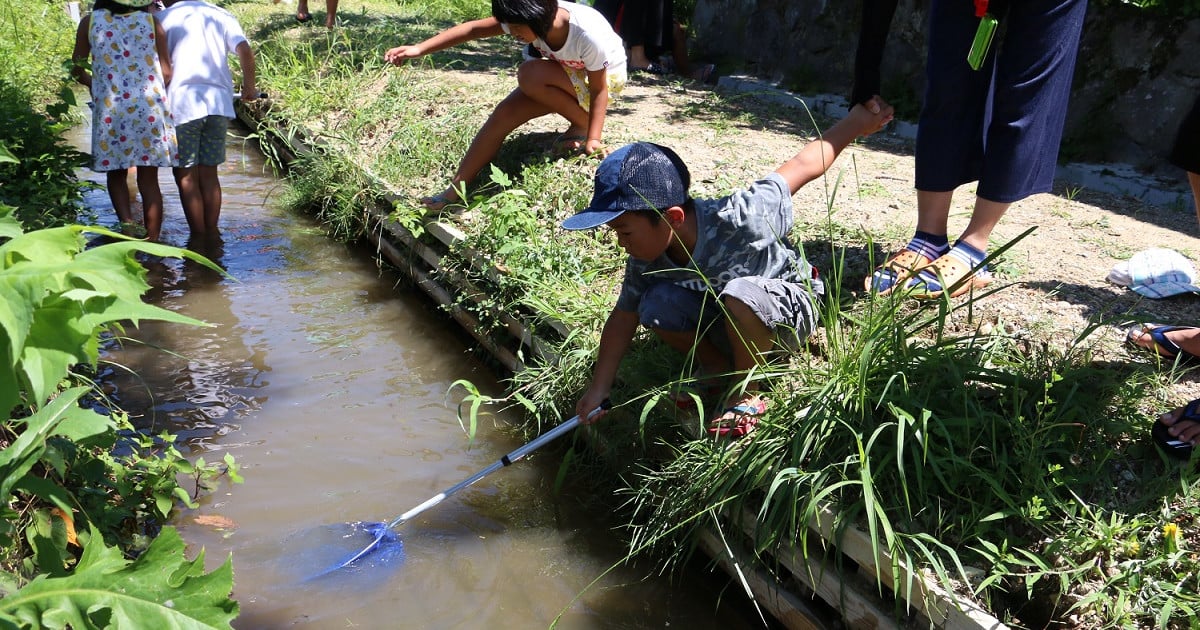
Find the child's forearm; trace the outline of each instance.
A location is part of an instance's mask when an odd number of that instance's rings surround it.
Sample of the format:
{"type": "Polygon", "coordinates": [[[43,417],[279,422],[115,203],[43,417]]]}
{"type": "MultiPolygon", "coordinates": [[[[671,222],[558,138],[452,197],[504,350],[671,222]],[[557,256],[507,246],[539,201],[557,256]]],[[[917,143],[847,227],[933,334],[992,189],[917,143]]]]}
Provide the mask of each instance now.
{"type": "Polygon", "coordinates": [[[844,149],[859,136],[871,133],[891,118],[891,107],[884,104],[879,113],[871,113],[861,105],[854,105],[848,115],[826,130],[816,139],[806,145],[792,158],[775,170],[788,182],[792,195],[801,187],[824,174],[844,149]]]}
{"type": "Polygon", "coordinates": [[[503,33],[499,23],[494,17],[481,19],[462,23],[447,29],[431,37],[420,44],[423,54],[435,52],[474,40],[498,35],[503,33]]]}
{"type": "Polygon", "coordinates": [[[588,140],[602,141],[603,137],[603,129],[606,117],[606,111],[608,103],[608,92],[606,88],[592,93],[589,108],[589,122],[587,136],[588,140]]]}
{"type": "Polygon", "coordinates": [[[91,89],[91,74],[85,67],[91,52],[89,34],[91,18],[90,14],[82,20],[77,28],[76,39],[72,57],[71,75],[77,82],[91,89]]]}
{"type": "Polygon", "coordinates": [[[156,36],[155,45],[160,67],[161,68],[163,85],[168,86],[173,75],[173,69],[170,58],[165,33],[158,19],[154,18],[156,36]]]}

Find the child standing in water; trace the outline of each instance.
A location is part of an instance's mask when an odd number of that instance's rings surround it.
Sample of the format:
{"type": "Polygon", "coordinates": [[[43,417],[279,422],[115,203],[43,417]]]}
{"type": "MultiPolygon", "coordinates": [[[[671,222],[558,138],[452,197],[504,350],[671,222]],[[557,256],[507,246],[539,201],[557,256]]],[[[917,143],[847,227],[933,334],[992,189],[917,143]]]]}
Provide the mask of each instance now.
{"type": "Polygon", "coordinates": [[[492,0],[492,17],[463,23],[450,28],[420,43],[392,48],[385,53],[385,61],[396,64],[469,41],[507,33],[541,55],[523,62],[518,71],[518,86],[499,104],[474,138],[450,183],[442,193],[423,198],[421,202],[431,211],[439,211],[449,204],[460,203],[458,190],[477,175],[496,155],[508,134],[529,120],[555,112],[568,120],[569,126],[555,143],[556,153],[580,152],[590,154],[603,151],[602,132],[610,97],[619,94],[626,81],[626,58],[622,41],[602,15],[592,7],[555,0],[492,0]]]}
{"type": "Polygon", "coordinates": [[[129,233],[136,225],[132,213],[132,202],[127,180],[127,168],[136,167],[137,186],[142,198],[143,218],[147,240],[159,240],[163,214],[163,198],[158,181],[158,167],[173,166],[177,151],[174,128],[166,103],[166,84],[170,82],[171,70],[164,33],[156,17],[146,10],[153,0],[96,0],[92,12],[79,23],[73,55],[73,78],[90,89],[93,107],[92,138],[93,170],[106,173],[107,190],[124,232],[129,233]]]}

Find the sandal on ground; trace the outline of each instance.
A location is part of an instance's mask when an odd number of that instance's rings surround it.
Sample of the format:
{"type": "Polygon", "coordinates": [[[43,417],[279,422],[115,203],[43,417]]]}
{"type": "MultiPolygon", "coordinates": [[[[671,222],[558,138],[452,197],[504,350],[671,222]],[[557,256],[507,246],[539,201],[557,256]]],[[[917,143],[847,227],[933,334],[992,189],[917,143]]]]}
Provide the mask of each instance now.
{"type": "Polygon", "coordinates": [[[766,401],[759,397],[754,397],[746,401],[726,408],[721,415],[710,422],[707,431],[709,435],[720,438],[727,438],[737,439],[745,436],[754,431],[762,415],[766,410],[766,401]]]}
{"type": "Polygon", "coordinates": [[[864,289],[869,292],[874,292],[883,297],[899,287],[904,285],[907,280],[932,263],[930,259],[915,251],[909,249],[905,249],[893,255],[883,264],[876,268],[874,272],[864,280],[864,289]]]}
{"type": "Polygon", "coordinates": [[[421,198],[420,203],[425,207],[428,214],[434,214],[446,211],[454,213],[458,213],[465,209],[459,200],[450,198],[444,193],[421,198]]]}
{"type": "Polygon", "coordinates": [[[302,14],[298,12],[295,16],[295,20],[299,23],[306,23],[312,19],[312,13],[306,13],[302,14]]]}
{"type": "MultiPolygon", "coordinates": [[[[1151,430],[1151,436],[1156,445],[1172,458],[1183,459],[1190,459],[1194,448],[1190,442],[1182,440],[1170,434],[1168,425],[1157,419],[1151,430]]],[[[1185,422],[1200,423],[1200,398],[1188,403],[1182,410],[1176,423],[1185,422]]]]}
{"type": "Polygon", "coordinates": [[[1143,325],[1129,329],[1126,335],[1126,344],[1135,347],[1152,352],[1165,361],[1178,361],[1178,364],[1191,366],[1200,365],[1200,357],[1185,350],[1166,336],[1170,332],[1181,330],[1191,330],[1196,328],[1189,326],[1172,326],[1157,324],[1143,324],[1143,325]],[[1149,346],[1139,343],[1139,339],[1144,339],[1144,335],[1149,337],[1154,346],[1149,346]]]}
{"type": "Polygon", "coordinates": [[[946,253],[921,270],[916,277],[910,280],[907,286],[912,297],[919,299],[939,299],[945,294],[946,290],[950,290],[949,297],[954,298],[960,297],[970,291],[988,286],[993,281],[990,274],[985,268],[972,273],[972,267],[958,258],[946,253]]]}
{"type": "Polygon", "coordinates": [[[628,70],[631,75],[645,74],[664,75],[668,73],[667,69],[662,65],[652,62],[647,67],[629,67],[628,70]]]}

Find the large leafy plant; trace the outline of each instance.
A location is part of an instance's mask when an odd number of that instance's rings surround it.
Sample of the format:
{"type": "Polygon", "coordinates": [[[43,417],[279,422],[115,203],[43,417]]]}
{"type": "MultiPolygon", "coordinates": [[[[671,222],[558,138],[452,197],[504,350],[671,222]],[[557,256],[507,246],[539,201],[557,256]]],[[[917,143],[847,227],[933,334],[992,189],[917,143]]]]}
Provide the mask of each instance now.
{"type": "Polygon", "coordinates": [[[227,627],[238,606],[227,597],[233,583],[229,564],[205,576],[202,559],[184,561],[182,543],[172,529],[164,530],[146,549],[141,548],[179,499],[190,503],[192,499],[179,485],[178,474],[207,478],[228,472],[236,482],[238,473],[228,457],[226,469],[185,461],[165,435],[159,443],[147,436],[124,438],[120,456],[115,454],[119,433],[130,435],[124,414],[107,415],[81,403],[93,388],[71,372],[78,365],[96,367],[101,333],[149,318],[202,326],[198,320],[142,302],[141,296],[149,287],[137,255],[185,256],[219,271],[217,266],[197,254],[165,245],[129,240],[103,229],[74,225],[25,233],[8,206],[0,205],[0,408],[7,419],[0,431],[0,540],[6,572],[0,575],[0,627],[119,627],[133,620],[160,620],[162,627],[227,627]],[[76,513],[87,521],[87,534],[75,535],[76,513]],[[89,248],[88,233],[113,241],[89,248]],[[132,563],[124,556],[141,553],[132,563]]]}

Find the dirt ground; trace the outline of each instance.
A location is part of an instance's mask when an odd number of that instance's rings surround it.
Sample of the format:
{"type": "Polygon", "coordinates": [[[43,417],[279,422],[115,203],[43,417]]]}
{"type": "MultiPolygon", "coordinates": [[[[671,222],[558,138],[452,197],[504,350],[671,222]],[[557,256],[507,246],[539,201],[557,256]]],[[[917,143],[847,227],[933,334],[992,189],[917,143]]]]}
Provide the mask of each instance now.
{"type": "MultiPolygon", "coordinates": [[[[977,301],[974,321],[959,325],[997,329],[1065,346],[1092,322],[1105,322],[1087,341],[1097,361],[1150,361],[1149,355],[1123,346],[1125,328],[1132,320],[1192,324],[1200,314],[1200,296],[1190,294],[1161,300],[1148,299],[1105,279],[1113,266],[1145,248],[1172,248],[1194,261],[1200,259],[1200,226],[1190,200],[1165,207],[1058,182],[1053,193],[1036,195],[1014,204],[992,235],[993,250],[1033,228],[1032,233],[1015,244],[993,265],[994,285],[1005,289],[977,301]]],[[[683,157],[692,172],[694,196],[718,195],[769,172],[800,149],[813,135],[813,125],[805,107],[780,105],[777,93],[766,99],[752,93],[732,92],[692,82],[654,78],[633,80],[609,115],[605,132],[610,147],[643,139],[671,146],[683,157]]],[[[845,151],[823,181],[813,182],[794,197],[798,223],[807,234],[833,234],[833,246],[845,248],[849,277],[843,279],[843,290],[862,296],[862,280],[870,269],[868,250],[877,262],[906,243],[916,223],[913,144],[894,124],[845,151]]],[[[956,193],[950,221],[951,240],[966,226],[974,198],[974,185],[963,186],[956,193]]],[[[1159,410],[1200,396],[1200,377],[1185,374],[1171,386],[1169,400],[1156,401],[1159,410]]],[[[828,263],[831,238],[825,236],[803,244],[818,268],[828,263]]],[[[823,127],[831,121],[817,118],[823,127]]]]}

